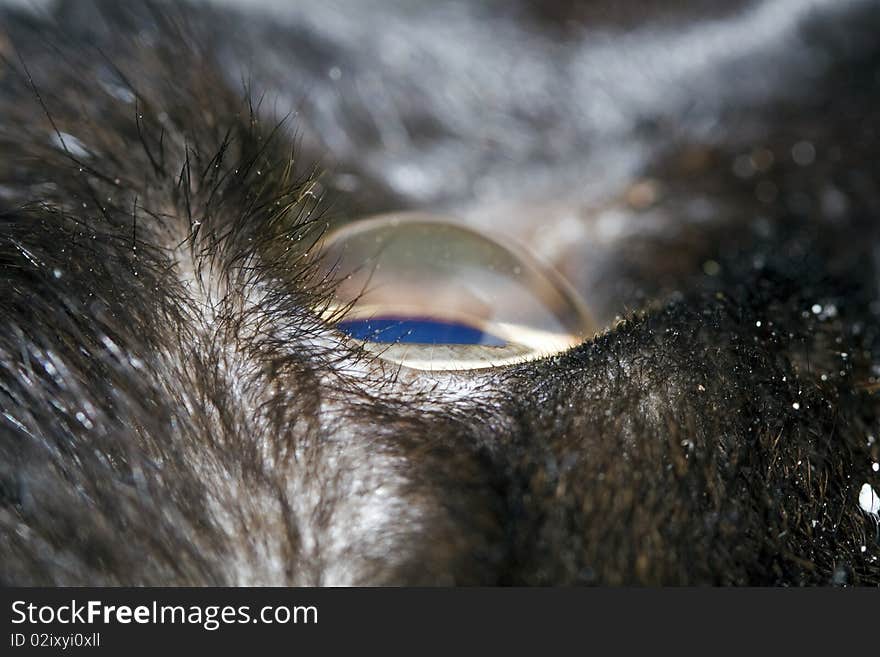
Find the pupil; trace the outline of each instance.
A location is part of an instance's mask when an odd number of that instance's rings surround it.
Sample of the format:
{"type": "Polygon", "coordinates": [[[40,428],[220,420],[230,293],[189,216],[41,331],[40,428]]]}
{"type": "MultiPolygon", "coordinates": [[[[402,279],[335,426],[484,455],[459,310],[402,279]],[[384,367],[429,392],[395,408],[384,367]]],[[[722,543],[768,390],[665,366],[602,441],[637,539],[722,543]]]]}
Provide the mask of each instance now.
{"type": "Polygon", "coordinates": [[[505,341],[491,334],[463,323],[426,318],[380,317],[379,318],[343,320],[336,325],[340,330],[353,338],[378,343],[398,343],[480,345],[500,347],[507,345],[505,341]]]}

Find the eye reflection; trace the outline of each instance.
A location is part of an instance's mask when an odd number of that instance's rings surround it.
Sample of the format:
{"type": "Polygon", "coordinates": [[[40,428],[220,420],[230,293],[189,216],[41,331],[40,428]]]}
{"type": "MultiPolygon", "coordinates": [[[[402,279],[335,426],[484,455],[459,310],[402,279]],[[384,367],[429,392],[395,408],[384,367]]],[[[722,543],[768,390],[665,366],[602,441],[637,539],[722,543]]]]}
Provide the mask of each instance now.
{"type": "Polygon", "coordinates": [[[506,346],[506,341],[481,330],[461,323],[428,318],[412,318],[377,317],[369,319],[350,319],[340,321],[336,327],[353,338],[379,343],[451,344],[464,345],[483,345],[497,347],[506,346]]]}
{"type": "Polygon", "coordinates": [[[575,346],[594,332],[594,324],[582,303],[562,278],[520,249],[500,244],[475,231],[430,215],[408,213],[386,215],[349,224],[328,235],[323,246],[322,274],[334,280],[334,296],[324,315],[340,330],[380,358],[415,369],[446,370],[474,369],[508,364],[550,354],[575,346]]]}

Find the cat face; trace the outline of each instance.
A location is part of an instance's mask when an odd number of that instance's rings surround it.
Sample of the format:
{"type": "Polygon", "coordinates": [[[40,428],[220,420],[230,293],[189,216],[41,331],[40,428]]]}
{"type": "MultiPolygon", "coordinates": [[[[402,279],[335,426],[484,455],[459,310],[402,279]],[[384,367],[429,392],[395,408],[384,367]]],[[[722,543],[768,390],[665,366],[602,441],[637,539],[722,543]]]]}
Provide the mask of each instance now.
{"type": "MultiPolygon", "coordinates": [[[[0,38],[0,450],[0,579],[17,584],[878,584],[877,535],[876,319],[877,105],[876,7],[795,2],[734,3],[723,12],[696,1],[685,10],[597,3],[582,11],[538,2],[472,5],[325,3],[249,8],[69,2],[35,14],[5,8],[0,38]],[[559,284],[588,317],[573,344],[489,366],[454,368],[472,357],[474,345],[435,344],[425,367],[393,354],[394,342],[345,332],[343,283],[326,254],[335,236],[371,221],[386,227],[404,211],[478,235],[456,247],[447,228],[412,241],[422,255],[388,274],[384,305],[410,298],[422,308],[446,310],[462,284],[484,292],[486,258],[472,268],[463,254],[483,239],[559,284]],[[432,259],[445,248],[444,273],[430,276],[432,259]]],[[[534,285],[491,302],[492,316],[513,315],[544,287],[534,285]]]]}

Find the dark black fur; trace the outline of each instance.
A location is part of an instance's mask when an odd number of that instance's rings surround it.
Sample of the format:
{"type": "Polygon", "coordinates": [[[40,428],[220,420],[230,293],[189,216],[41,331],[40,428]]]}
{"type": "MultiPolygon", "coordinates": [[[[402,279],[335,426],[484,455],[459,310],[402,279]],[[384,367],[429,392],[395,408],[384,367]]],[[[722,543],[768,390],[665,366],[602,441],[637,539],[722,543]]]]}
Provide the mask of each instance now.
{"type": "MultiPolygon", "coordinates": [[[[877,382],[880,355],[877,220],[880,209],[880,58],[878,5],[867,1],[806,16],[798,26],[803,54],[788,42],[725,65],[733,95],[667,107],[636,106],[617,133],[581,131],[578,111],[528,114],[515,96],[506,114],[543,136],[515,175],[549,164],[560,178],[521,202],[550,204],[574,191],[581,154],[610,154],[630,139],[646,145],[638,176],[663,192],[647,209],[632,201],[647,228],[601,248],[577,242],[557,262],[610,327],[570,353],[507,368],[442,377],[399,372],[347,347],[316,314],[328,289],[314,274],[315,244],[330,223],[380,210],[413,207],[462,211],[480,195],[474,186],[447,181],[420,195],[395,186],[366,156],[395,157],[361,87],[345,85],[327,102],[314,72],[333,65],[370,72],[370,46],[334,41],[308,26],[202,7],[66,1],[46,15],[0,8],[0,579],[5,584],[880,584],[878,521],[858,506],[863,483],[880,490],[877,382]],[[774,160],[743,179],[730,164],[757,149],[774,160]],[[574,125],[581,141],[568,151],[541,132],[561,123],[574,125]],[[808,140],[817,156],[807,167],[791,161],[792,145],[808,140]],[[336,171],[355,176],[359,185],[337,184],[336,171]]],[[[586,29],[622,30],[645,24],[700,26],[707,16],[733,21],[700,1],[696,19],[681,12],[580,11],[491,2],[468,19],[491,34],[509,24],[575,48],[586,29]]],[[[416,62],[395,100],[414,152],[473,139],[424,93],[437,69],[416,62]]],[[[506,142],[500,136],[499,155],[476,164],[469,181],[508,176],[506,142]]],[[[540,213],[500,230],[520,237],[544,228],[540,213]]]]}

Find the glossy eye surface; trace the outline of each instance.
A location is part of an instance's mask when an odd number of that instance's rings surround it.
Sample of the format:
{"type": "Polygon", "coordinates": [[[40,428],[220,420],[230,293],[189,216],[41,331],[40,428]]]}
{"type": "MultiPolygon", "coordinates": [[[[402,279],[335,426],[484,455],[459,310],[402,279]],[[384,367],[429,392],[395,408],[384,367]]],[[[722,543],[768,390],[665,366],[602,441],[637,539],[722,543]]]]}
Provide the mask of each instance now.
{"type": "Polygon", "coordinates": [[[481,330],[462,323],[429,318],[387,317],[342,320],[336,325],[340,330],[352,337],[379,343],[391,343],[485,345],[498,347],[506,345],[506,341],[481,330]]]}
{"type": "Polygon", "coordinates": [[[594,324],[576,295],[559,276],[519,249],[503,245],[471,229],[428,215],[408,213],[387,215],[348,224],[328,235],[323,245],[322,274],[334,280],[334,296],[324,315],[342,332],[379,357],[414,369],[439,370],[475,369],[513,363],[574,347],[595,331],[594,324]]]}

